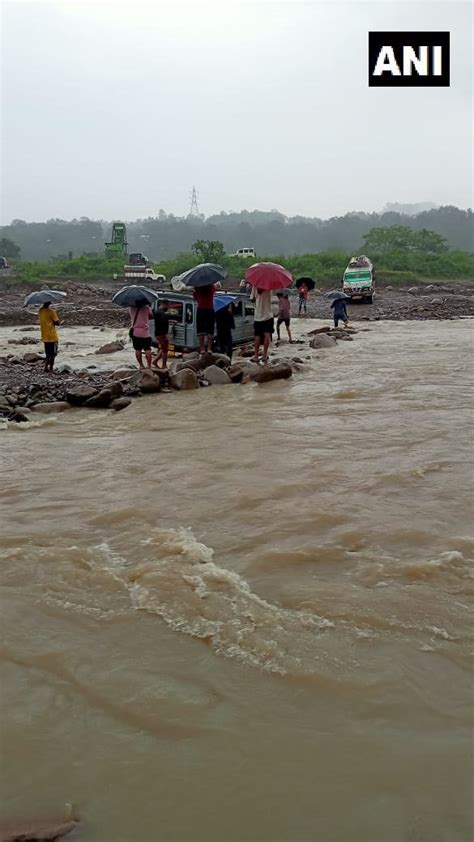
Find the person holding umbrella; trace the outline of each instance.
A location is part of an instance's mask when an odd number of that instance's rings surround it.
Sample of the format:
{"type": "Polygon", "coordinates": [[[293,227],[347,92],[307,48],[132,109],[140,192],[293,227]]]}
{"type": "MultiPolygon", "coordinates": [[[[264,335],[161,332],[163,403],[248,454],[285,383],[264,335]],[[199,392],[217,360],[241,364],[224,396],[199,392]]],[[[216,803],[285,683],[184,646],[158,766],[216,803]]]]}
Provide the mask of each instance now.
{"type": "Polygon", "coordinates": [[[53,371],[55,361],[58,351],[58,345],[59,339],[57,329],[60,322],[57,312],[51,306],[52,302],[48,300],[44,302],[39,311],[38,316],[40,325],[41,337],[44,344],[45,354],[45,363],[44,372],[53,371]]]}
{"type": "Polygon", "coordinates": [[[251,298],[255,301],[254,330],[255,340],[253,361],[259,362],[260,349],[263,343],[263,363],[268,362],[269,348],[274,327],[274,318],[271,297],[272,291],[284,289],[290,286],[293,281],[291,274],[283,266],[269,262],[263,262],[252,265],[246,272],[246,278],[253,287],[251,298]]]}
{"type": "Polygon", "coordinates": [[[303,311],[305,316],[307,313],[308,288],[305,282],[299,286],[299,309],[298,314],[300,317],[303,311]]]}
{"type": "Polygon", "coordinates": [[[346,306],[346,296],[340,297],[334,299],[330,305],[334,312],[333,314],[334,318],[334,325],[336,329],[338,326],[339,320],[343,321],[343,322],[346,327],[348,324],[348,316],[346,306]]]}
{"type": "Polygon", "coordinates": [[[57,312],[50,306],[54,302],[60,302],[66,297],[66,293],[58,290],[52,290],[45,286],[45,288],[27,295],[24,301],[24,307],[35,305],[41,305],[38,315],[40,325],[41,337],[44,343],[45,353],[45,372],[49,371],[53,371],[55,359],[58,351],[58,334],[56,329],[60,322],[57,312]]]}
{"type": "Polygon", "coordinates": [[[131,327],[129,332],[137,361],[140,369],[144,369],[143,356],[145,354],[146,363],[148,368],[152,368],[152,344],[149,321],[153,318],[153,313],[147,299],[139,299],[134,306],[129,306],[129,312],[131,320],[131,327]]]}
{"type": "Polygon", "coordinates": [[[117,292],[112,299],[114,303],[129,310],[131,322],[131,327],[129,331],[139,368],[144,370],[143,355],[145,355],[147,367],[151,368],[152,362],[151,343],[152,343],[149,323],[153,316],[152,310],[150,305],[154,304],[158,297],[154,291],[142,285],[128,285],[117,292]]]}
{"type": "Polygon", "coordinates": [[[196,323],[200,354],[212,352],[214,339],[215,325],[214,292],[220,288],[227,275],[226,271],[219,265],[208,263],[200,264],[185,272],[180,277],[180,281],[186,286],[193,288],[193,296],[197,304],[196,323]]]}

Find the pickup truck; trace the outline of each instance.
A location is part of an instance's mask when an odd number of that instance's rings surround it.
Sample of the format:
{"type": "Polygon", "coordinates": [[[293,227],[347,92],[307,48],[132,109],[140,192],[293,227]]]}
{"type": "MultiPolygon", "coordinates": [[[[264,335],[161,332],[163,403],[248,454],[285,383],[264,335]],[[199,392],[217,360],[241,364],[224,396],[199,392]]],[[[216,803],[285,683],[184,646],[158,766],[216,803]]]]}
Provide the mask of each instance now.
{"type": "Polygon", "coordinates": [[[150,267],[135,265],[126,265],[124,268],[124,276],[126,281],[134,283],[140,283],[152,281],[159,283],[163,283],[166,281],[166,277],[162,274],[158,274],[150,267]]]}

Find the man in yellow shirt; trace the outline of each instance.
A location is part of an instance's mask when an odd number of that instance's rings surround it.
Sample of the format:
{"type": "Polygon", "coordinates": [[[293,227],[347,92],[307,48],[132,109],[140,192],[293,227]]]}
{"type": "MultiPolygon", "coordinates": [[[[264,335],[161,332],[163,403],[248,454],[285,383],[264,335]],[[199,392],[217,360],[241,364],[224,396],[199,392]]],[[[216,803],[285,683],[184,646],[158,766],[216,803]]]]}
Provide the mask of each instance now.
{"type": "Polygon", "coordinates": [[[41,332],[41,338],[44,343],[46,359],[45,362],[45,372],[53,370],[56,355],[58,348],[58,335],[56,327],[60,323],[57,313],[50,306],[51,302],[46,302],[40,309],[38,315],[41,332]]]}

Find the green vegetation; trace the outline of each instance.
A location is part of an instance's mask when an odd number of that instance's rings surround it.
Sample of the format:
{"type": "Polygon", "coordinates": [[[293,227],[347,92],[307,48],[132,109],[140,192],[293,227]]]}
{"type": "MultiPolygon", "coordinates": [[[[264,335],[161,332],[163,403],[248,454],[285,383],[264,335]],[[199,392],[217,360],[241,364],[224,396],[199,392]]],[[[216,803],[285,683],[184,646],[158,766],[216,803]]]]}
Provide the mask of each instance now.
{"type": "MultiPolygon", "coordinates": [[[[145,252],[154,263],[177,259],[178,255],[191,253],[194,243],[222,243],[226,253],[230,254],[243,247],[253,247],[259,257],[266,255],[309,255],[336,249],[345,253],[359,249],[364,252],[363,239],[370,231],[375,239],[366,251],[371,255],[406,248],[407,242],[404,232],[433,232],[441,236],[451,249],[472,250],[474,218],[472,210],[463,210],[450,205],[409,215],[403,214],[392,209],[382,213],[355,212],[328,219],[312,218],[301,216],[288,217],[274,210],[268,212],[244,210],[238,213],[220,213],[206,219],[195,217],[179,218],[161,211],[154,217],[125,222],[129,252],[145,252]],[[390,240],[384,236],[381,242],[373,232],[381,229],[390,230],[390,240]],[[394,238],[394,232],[402,230],[402,238],[394,238]]],[[[0,230],[0,236],[14,241],[21,249],[21,255],[24,260],[48,261],[72,251],[74,256],[93,253],[103,256],[105,240],[110,240],[112,222],[92,220],[84,218],[71,220],[51,219],[46,222],[27,222],[18,218],[0,230]]]]}
{"type": "Polygon", "coordinates": [[[424,229],[417,231],[413,230],[406,226],[396,225],[384,228],[373,228],[363,238],[364,248],[367,252],[380,254],[404,251],[409,253],[422,254],[441,254],[447,251],[449,247],[446,238],[435,232],[424,229]]]}
{"type": "Polygon", "coordinates": [[[15,259],[19,258],[21,250],[19,246],[12,240],[6,237],[0,238],[0,256],[10,259],[10,258],[15,259]]]}
{"type": "MultiPolygon", "coordinates": [[[[364,245],[346,252],[338,249],[305,254],[260,256],[257,260],[269,260],[285,265],[295,277],[310,275],[319,287],[327,287],[339,283],[351,255],[363,252],[368,253],[374,264],[379,283],[403,284],[426,280],[474,280],[474,253],[450,249],[442,237],[435,232],[424,230],[417,232],[397,225],[386,229],[374,229],[364,236],[364,245]]],[[[106,259],[103,255],[86,254],[76,258],[61,257],[48,262],[37,262],[13,261],[15,280],[31,284],[71,280],[81,282],[110,281],[115,273],[119,279],[123,278],[123,258],[106,259]]],[[[170,279],[196,264],[208,260],[221,263],[232,277],[240,279],[254,259],[234,258],[224,254],[223,245],[218,241],[195,241],[194,252],[185,252],[172,259],[154,263],[155,270],[170,279]]]]}
{"type": "Polygon", "coordinates": [[[220,241],[202,240],[198,240],[192,244],[192,252],[204,263],[215,263],[221,266],[226,257],[224,245],[220,241]]]}

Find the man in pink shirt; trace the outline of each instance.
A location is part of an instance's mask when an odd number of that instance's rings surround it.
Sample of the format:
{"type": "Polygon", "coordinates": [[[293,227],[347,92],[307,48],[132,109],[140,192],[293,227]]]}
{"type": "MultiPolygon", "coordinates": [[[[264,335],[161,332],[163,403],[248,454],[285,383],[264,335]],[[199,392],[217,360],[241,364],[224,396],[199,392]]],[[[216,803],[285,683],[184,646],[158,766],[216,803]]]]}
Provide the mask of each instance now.
{"type": "Polygon", "coordinates": [[[145,355],[147,367],[151,369],[152,363],[151,338],[149,322],[154,317],[151,308],[144,299],[134,307],[130,307],[129,310],[132,325],[129,332],[135,352],[135,355],[140,369],[144,369],[143,358],[143,354],[145,355]]]}

